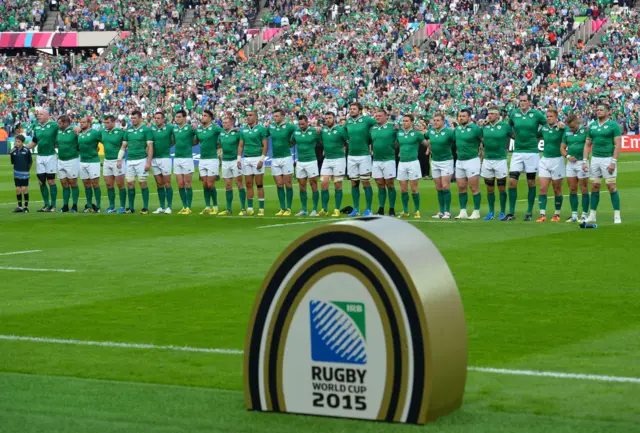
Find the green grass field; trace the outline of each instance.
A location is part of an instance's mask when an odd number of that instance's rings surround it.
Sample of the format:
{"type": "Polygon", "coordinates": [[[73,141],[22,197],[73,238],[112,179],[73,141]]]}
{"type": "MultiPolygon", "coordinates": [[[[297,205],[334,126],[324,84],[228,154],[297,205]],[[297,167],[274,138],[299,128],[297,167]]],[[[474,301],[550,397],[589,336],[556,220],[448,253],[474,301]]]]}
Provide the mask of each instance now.
{"type": "MultiPolygon", "coordinates": [[[[47,341],[53,339],[242,350],[252,304],[263,277],[279,253],[294,239],[317,225],[331,223],[331,219],[274,218],[277,194],[270,181],[267,187],[267,217],[227,218],[197,215],[204,205],[200,186],[194,184],[194,215],[10,214],[16,203],[8,156],[0,161],[0,432],[364,432],[428,431],[433,432],[640,432],[640,294],[637,273],[640,266],[640,158],[624,154],[619,171],[623,224],[614,226],[609,194],[602,193],[597,230],[580,230],[576,224],[521,222],[526,200],[519,203],[519,221],[433,222],[425,218],[436,212],[436,196],[432,182],[421,182],[423,220],[413,223],[433,240],[448,262],[460,288],[468,326],[470,366],[512,370],[599,375],[601,380],[474,371],[469,372],[464,404],[461,410],[426,427],[416,427],[300,416],[251,413],[244,410],[242,356],[236,353],[188,352],[165,348],[70,344],[47,341]],[[15,341],[12,336],[34,337],[15,341]]],[[[36,180],[31,179],[32,212],[42,205],[36,180]]],[[[563,221],[570,216],[568,199],[564,200],[563,221]]],[[[457,189],[453,186],[453,211],[457,212],[457,189]]],[[[526,199],[525,183],[521,181],[520,199],[526,199]]],[[[157,195],[151,195],[151,210],[157,206],[157,195]]],[[[347,186],[344,203],[350,203],[347,186]]]]}

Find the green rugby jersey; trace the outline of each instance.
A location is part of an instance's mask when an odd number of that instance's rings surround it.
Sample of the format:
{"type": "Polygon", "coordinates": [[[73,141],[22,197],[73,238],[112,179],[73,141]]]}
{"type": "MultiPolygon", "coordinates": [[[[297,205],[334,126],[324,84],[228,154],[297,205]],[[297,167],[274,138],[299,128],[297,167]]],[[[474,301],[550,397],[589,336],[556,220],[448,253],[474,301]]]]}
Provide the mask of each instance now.
{"type": "Polygon", "coordinates": [[[429,140],[432,160],[437,162],[453,160],[452,147],[455,142],[453,130],[445,127],[439,130],[430,129],[424,137],[429,140]]]}
{"type": "Polygon", "coordinates": [[[540,127],[547,124],[545,115],[540,111],[533,109],[529,109],[526,113],[519,109],[516,109],[509,115],[510,123],[514,127],[515,135],[514,152],[525,153],[538,153],[538,131],[540,127]]]}
{"type": "Polygon", "coordinates": [[[347,146],[348,138],[346,130],[342,127],[338,125],[335,125],[330,128],[326,126],[323,127],[321,131],[321,138],[324,149],[324,157],[327,159],[336,159],[345,157],[345,147],[347,146]]]}
{"type": "Polygon", "coordinates": [[[297,160],[301,162],[308,162],[317,161],[315,150],[318,140],[318,136],[314,128],[309,127],[305,130],[298,128],[293,134],[292,138],[296,145],[297,160]]]}
{"type": "Polygon", "coordinates": [[[37,145],[38,155],[45,156],[55,155],[55,146],[59,129],[58,124],[55,122],[50,120],[44,124],[36,123],[33,129],[33,138],[37,138],[37,145]]]}
{"type": "Polygon", "coordinates": [[[175,125],[174,126],[173,134],[175,138],[175,151],[174,158],[193,158],[193,153],[192,148],[194,144],[195,132],[192,125],[186,122],[183,126],[175,125]]]}
{"type": "Polygon", "coordinates": [[[127,160],[138,160],[147,158],[147,142],[153,142],[152,130],[147,126],[142,124],[136,128],[132,126],[127,129],[124,139],[128,144],[127,160]]]}
{"type": "Polygon", "coordinates": [[[373,161],[395,161],[395,147],[397,132],[392,123],[389,122],[381,126],[377,124],[373,126],[370,131],[373,150],[373,161]]]}
{"type": "Polygon", "coordinates": [[[268,135],[272,138],[271,142],[272,150],[272,158],[283,158],[291,156],[291,142],[292,136],[297,129],[297,126],[286,122],[280,123],[282,124],[271,123],[268,128],[268,135]]]}
{"type": "Polygon", "coordinates": [[[366,156],[370,155],[369,145],[371,140],[370,129],[377,124],[373,118],[366,116],[361,116],[357,118],[350,117],[346,122],[345,126],[348,136],[349,143],[348,146],[348,153],[352,156],[366,156]]]}
{"type": "Polygon", "coordinates": [[[169,124],[165,124],[160,128],[155,125],[151,125],[151,129],[153,137],[153,158],[171,158],[170,150],[173,145],[173,137],[174,125],[169,124]]]}
{"type": "Polygon", "coordinates": [[[418,160],[418,154],[420,145],[425,139],[425,135],[420,131],[413,129],[406,131],[402,129],[397,132],[397,137],[400,153],[400,162],[410,162],[418,160]]]}
{"type": "Polygon", "coordinates": [[[239,143],[243,135],[238,131],[231,129],[233,130],[227,131],[223,130],[220,134],[219,139],[219,143],[221,147],[223,153],[222,157],[223,161],[235,161],[238,156],[238,151],[239,143]]]}
{"type": "Polygon", "coordinates": [[[223,131],[222,127],[212,123],[206,127],[199,125],[195,133],[200,145],[200,159],[217,159],[217,147],[220,135],[223,131]]]}
{"type": "Polygon", "coordinates": [[[268,136],[266,128],[263,125],[257,124],[253,127],[245,126],[240,130],[241,138],[244,142],[244,146],[243,149],[245,157],[258,157],[262,156],[263,140],[267,140],[268,136]]]}
{"type": "Polygon", "coordinates": [[[469,122],[466,126],[458,125],[454,130],[454,134],[456,145],[458,160],[470,160],[478,157],[480,143],[481,143],[483,135],[482,129],[476,123],[469,122]]]}
{"type": "Polygon", "coordinates": [[[567,152],[569,156],[572,156],[580,160],[583,158],[584,149],[587,136],[587,130],[585,126],[581,126],[574,132],[567,127],[563,136],[562,141],[567,147],[567,152]]]}
{"type": "Polygon", "coordinates": [[[118,128],[114,128],[110,130],[104,129],[101,132],[101,142],[103,143],[105,155],[105,160],[116,160],[119,152],[122,146],[122,142],[124,141],[125,131],[118,128]]]}
{"type": "Polygon", "coordinates": [[[484,158],[488,160],[502,160],[507,159],[507,151],[510,139],[513,137],[513,131],[511,125],[503,121],[499,121],[494,124],[488,122],[482,129],[484,144],[484,158]]]}
{"type": "Polygon", "coordinates": [[[86,131],[82,132],[82,130],[78,136],[78,143],[80,151],[80,161],[86,163],[99,163],[100,159],[98,153],[98,146],[101,140],[102,136],[101,132],[91,128],[86,131]]]}
{"type": "Polygon", "coordinates": [[[78,135],[73,131],[72,125],[67,128],[68,129],[58,131],[57,136],[58,154],[58,158],[63,161],[67,161],[75,159],[79,157],[78,135]]]}
{"type": "Polygon", "coordinates": [[[548,158],[554,158],[561,157],[561,143],[566,129],[560,129],[556,123],[554,126],[546,125],[541,127],[539,131],[539,137],[543,139],[544,142],[543,157],[548,158]]]}
{"type": "Polygon", "coordinates": [[[590,124],[586,135],[592,140],[592,155],[595,157],[604,158],[613,157],[615,146],[614,138],[622,136],[621,130],[618,124],[610,119],[601,124],[599,121],[595,121],[590,124]]]}

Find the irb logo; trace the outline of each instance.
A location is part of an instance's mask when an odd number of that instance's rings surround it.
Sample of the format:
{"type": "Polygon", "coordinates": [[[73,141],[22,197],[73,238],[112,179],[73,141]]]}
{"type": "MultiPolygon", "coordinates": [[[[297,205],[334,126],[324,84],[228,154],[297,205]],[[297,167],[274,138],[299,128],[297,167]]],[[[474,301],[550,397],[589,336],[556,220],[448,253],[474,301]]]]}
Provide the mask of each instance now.
{"type": "Polygon", "coordinates": [[[331,301],[321,301],[313,300],[309,302],[310,320],[311,346],[311,356],[313,361],[366,365],[367,359],[366,340],[365,309],[364,304],[360,303],[331,301]]]}

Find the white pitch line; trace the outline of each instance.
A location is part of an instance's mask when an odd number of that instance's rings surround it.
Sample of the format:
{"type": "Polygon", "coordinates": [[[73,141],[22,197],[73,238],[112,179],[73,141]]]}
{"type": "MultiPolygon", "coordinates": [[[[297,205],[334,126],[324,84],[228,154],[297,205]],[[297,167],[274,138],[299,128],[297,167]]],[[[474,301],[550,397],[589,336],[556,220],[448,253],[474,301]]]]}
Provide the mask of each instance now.
{"type": "Polygon", "coordinates": [[[325,219],[321,219],[323,220],[314,220],[310,221],[294,222],[290,223],[276,224],[261,226],[255,227],[258,229],[281,227],[295,225],[318,223],[330,221],[331,220],[325,219]]]}
{"type": "Polygon", "coordinates": [[[42,252],[42,250],[27,250],[25,251],[20,251],[10,252],[0,253],[0,256],[11,255],[25,254],[29,253],[33,253],[42,252]]]}
{"type": "Polygon", "coordinates": [[[0,270],[21,271],[42,272],[50,272],[69,273],[73,273],[77,272],[76,270],[68,269],[57,269],[35,268],[13,267],[7,267],[1,266],[0,270]]]}
{"type": "MultiPolygon", "coordinates": [[[[68,345],[90,346],[135,349],[148,350],[162,350],[182,352],[211,353],[215,354],[236,355],[244,355],[244,351],[236,349],[204,348],[186,346],[160,345],[103,341],[93,341],[69,339],[63,339],[9,335],[0,335],[0,340],[68,345]]],[[[545,377],[555,378],[607,382],[640,384],[640,377],[626,377],[602,375],[524,370],[518,370],[484,367],[474,367],[472,366],[467,369],[472,372],[490,373],[520,376],[545,377]]]]}

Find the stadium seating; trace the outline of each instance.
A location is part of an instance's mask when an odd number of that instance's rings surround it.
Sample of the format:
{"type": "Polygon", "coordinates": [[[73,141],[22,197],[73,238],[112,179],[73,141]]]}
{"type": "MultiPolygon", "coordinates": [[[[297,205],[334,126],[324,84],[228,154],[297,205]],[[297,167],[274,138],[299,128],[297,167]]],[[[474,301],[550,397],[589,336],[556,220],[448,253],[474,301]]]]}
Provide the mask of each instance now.
{"type": "Polygon", "coordinates": [[[46,18],[46,12],[48,9],[48,0],[2,0],[0,4],[0,31],[32,31],[41,29],[43,23],[46,18]]]}

